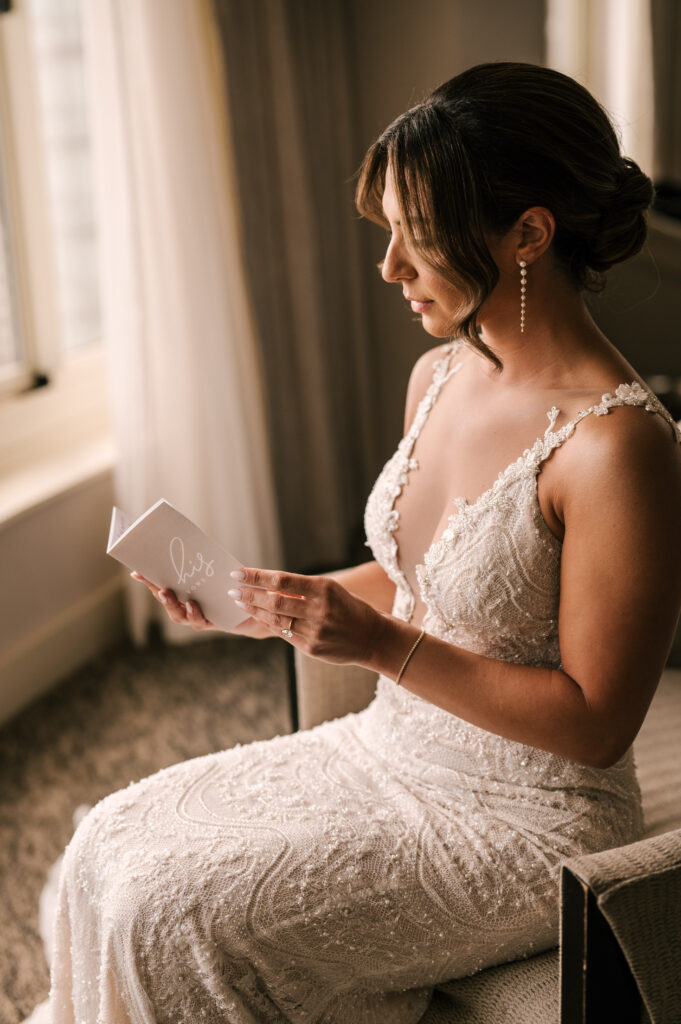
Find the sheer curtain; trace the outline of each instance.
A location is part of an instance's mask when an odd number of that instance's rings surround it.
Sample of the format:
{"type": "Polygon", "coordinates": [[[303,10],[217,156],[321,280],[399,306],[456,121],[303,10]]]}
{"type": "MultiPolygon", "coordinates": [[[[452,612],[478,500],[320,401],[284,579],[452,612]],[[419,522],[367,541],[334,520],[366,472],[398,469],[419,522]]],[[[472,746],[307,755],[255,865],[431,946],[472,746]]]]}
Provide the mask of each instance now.
{"type": "Polygon", "coordinates": [[[650,0],[547,0],[547,64],[575,78],[593,93],[610,114],[619,130],[624,153],[638,162],[647,174],[653,173],[653,146],[654,124],[652,38],[650,0]]]}
{"type": "MultiPolygon", "coordinates": [[[[117,474],[118,503],[135,516],[159,498],[166,497],[247,564],[280,565],[280,549],[257,334],[244,276],[223,64],[212,8],[208,0],[86,0],[83,11],[94,142],[105,331],[110,354],[114,420],[120,456],[117,474]]],[[[143,639],[149,620],[160,611],[141,586],[130,584],[130,607],[133,636],[143,639]]]]}

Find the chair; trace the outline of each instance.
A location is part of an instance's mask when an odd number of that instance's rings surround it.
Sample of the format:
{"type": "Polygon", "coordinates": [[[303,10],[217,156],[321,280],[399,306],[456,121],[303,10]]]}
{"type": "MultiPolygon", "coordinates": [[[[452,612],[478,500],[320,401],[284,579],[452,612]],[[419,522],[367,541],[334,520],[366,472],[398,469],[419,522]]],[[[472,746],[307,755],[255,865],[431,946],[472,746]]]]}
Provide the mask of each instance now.
{"type": "MultiPolygon", "coordinates": [[[[681,1023],[681,760],[678,753],[681,736],[681,670],[666,670],[634,749],[642,792],[646,827],[645,838],[635,844],[567,860],[561,872],[559,949],[484,970],[476,975],[438,986],[422,1024],[597,1024],[639,1022],[659,1024],[681,1023]]],[[[299,726],[304,729],[365,707],[374,695],[376,675],[355,666],[335,666],[295,653],[295,671],[299,726]]]]}

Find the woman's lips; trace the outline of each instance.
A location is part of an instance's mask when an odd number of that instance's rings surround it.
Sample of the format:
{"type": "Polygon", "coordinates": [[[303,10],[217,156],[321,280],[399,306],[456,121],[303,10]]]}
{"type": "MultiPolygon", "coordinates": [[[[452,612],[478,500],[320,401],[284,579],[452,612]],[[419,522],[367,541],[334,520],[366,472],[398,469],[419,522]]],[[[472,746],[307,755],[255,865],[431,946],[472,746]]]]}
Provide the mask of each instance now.
{"type": "Polygon", "coordinates": [[[416,313],[423,313],[427,311],[433,303],[433,300],[420,301],[416,300],[410,300],[411,310],[416,313]]]}

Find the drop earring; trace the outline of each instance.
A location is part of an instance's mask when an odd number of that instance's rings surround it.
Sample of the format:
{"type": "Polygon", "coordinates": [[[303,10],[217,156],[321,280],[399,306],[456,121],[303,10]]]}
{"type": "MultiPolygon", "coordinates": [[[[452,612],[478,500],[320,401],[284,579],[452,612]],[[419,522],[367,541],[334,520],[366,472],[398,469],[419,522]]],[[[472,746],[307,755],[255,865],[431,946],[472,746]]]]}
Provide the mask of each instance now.
{"type": "Polygon", "coordinates": [[[527,265],[526,261],[522,260],[519,262],[520,270],[520,279],[521,283],[520,288],[520,333],[524,333],[525,329],[526,299],[526,295],[527,265]]]}

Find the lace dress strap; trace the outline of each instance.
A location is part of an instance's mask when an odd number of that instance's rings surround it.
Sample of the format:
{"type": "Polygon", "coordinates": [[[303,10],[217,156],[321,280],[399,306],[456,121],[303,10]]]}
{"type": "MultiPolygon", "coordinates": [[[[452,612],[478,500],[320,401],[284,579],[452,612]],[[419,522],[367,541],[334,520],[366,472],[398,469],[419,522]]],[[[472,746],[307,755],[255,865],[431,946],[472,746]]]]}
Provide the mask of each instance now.
{"type": "Polygon", "coordinates": [[[461,369],[462,363],[453,363],[453,358],[463,346],[463,342],[456,340],[445,346],[443,355],[435,361],[430,385],[419,403],[413,420],[406,434],[402,439],[400,443],[402,447],[412,449],[444,384],[456,373],[461,369]]]}
{"type": "Polygon", "coordinates": [[[576,427],[583,419],[592,414],[599,416],[607,415],[612,408],[623,406],[642,406],[646,411],[660,415],[672,428],[676,444],[681,443],[681,432],[678,425],[666,408],[654,394],[646,389],[637,380],[629,384],[621,384],[614,393],[608,392],[602,395],[599,402],[581,411],[571,420],[558,429],[554,430],[560,411],[555,405],[547,414],[549,424],[543,436],[536,441],[533,447],[525,452],[526,459],[537,466],[547,458],[553,450],[563,444],[573,434],[576,427]]]}
{"type": "Polygon", "coordinates": [[[436,402],[443,387],[448,380],[461,369],[462,362],[453,363],[453,358],[463,345],[461,341],[456,340],[445,346],[443,356],[434,362],[431,383],[420,401],[410,427],[399,443],[392,461],[399,467],[393,484],[391,500],[391,531],[397,530],[398,514],[394,509],[394,505],[407,482],[409,473],[418,468],[418,461],[412,457],[413,449],[433,407],[436,402]]]}
{"type": "Polygon", "coordinates": [[[457,340],[444,346],[442,356],[434,362],[431,383],[419,403],[412,423],[380,475],[368,499],[365,515],[365,526],[369,544],[375,556],[397,588],[400,609],[394,612],[406,620],[410,618],[415,605],[415,598],[409,582],[399,562],[397,541],[395,535],[399,525],[399,511],[395,506],[412,471],[418,469],[418,462],[413,456],[414,447],[429,414],[446,382],[461,369],[462,363],[453,359],[463,343],[457,340]]]}

